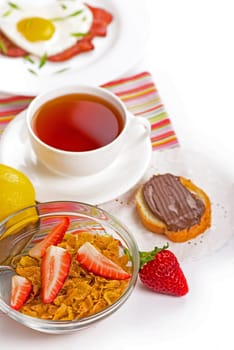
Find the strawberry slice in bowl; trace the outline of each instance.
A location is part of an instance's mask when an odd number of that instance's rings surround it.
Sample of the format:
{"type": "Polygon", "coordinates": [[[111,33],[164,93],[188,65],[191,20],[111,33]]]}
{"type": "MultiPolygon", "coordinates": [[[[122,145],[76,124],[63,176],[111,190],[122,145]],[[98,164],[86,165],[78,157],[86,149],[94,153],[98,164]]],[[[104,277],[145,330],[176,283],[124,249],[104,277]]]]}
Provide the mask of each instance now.
{"type": "Polygon", "coordinates": [[[51,303],[55,299],[62,287],[69,273],[71,262],[71,257],[69,253],[63,248],[51,245],[47,250],[45,254],[42,259],[41,268],[42,297],[43,303],[51,303]]]}
{"type": "Polygon", "coordinates": [[[70,221],[69,217],[63,217],[61,221],[54,227],[52,229],[48,235],[42,240],[40,241],[36,244],[29,250],[29,254],[31,257],[40,258],[45,254],[47,248],[51,245],[56,245],[61,242],[69,226],[70,222],[70,221]]]}
{"type": "Polygon", "coordinates": [[[22,307],[28,298],[32,289],[32,283],[26,278],[22,276],[18,275],[13,275],[12,278],[12,283],[11,296],[10,305],[13,309],[18,310],[22,307]]]}
{"type": "Polygon", "coordinates": [[[100,252],[90,243],[86,242],[79,248],[77,254],[76,258],[78,262],[88,270],[88,271],[100,276],[107,278],[119,280],[129,279],[132,276],[118,265],[104,255],[100,252]]]}

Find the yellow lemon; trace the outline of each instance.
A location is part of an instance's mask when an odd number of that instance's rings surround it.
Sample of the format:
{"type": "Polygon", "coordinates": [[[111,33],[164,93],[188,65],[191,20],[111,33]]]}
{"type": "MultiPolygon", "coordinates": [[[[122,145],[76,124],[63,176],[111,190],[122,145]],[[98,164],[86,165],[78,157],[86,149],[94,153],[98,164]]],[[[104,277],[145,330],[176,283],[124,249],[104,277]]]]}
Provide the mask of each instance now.
{"type": "Polygon", "coordinates": [[[19,171],[11,167],[7,166],[3,164],[0,164],[0,221],[16,211],[35,204],[35,191],[34,187],[29,179],[26,175],[19,171]]]}
{"type": "Polygon", "coordinates": [[[0,263],[9,264],[13,257],[21,252],[27,245],[38,230],[39,220],[37,209],[35,206],[35,191],[31,182],[27,176],[21,172],[11,167],[1,164],[0,165],[0,241],[0,263]],[[4,220],[10,215],[10,219],[4,220]]]}

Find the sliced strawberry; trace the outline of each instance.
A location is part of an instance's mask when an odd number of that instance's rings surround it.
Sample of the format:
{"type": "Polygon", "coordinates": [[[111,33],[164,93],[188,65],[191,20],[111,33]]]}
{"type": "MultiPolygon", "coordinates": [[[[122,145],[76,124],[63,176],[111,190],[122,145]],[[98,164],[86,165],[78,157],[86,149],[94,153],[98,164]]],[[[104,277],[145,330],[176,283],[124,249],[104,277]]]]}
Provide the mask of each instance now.
{"type": "Polygon", "coordinates": [[[45,254],[42,259],[41,268],[41,273],[42,295],[42,299],[43,303],[51,303],[56,297],[63,286],[64,282],[68,275],[71,263],[71,257],[69,253],[63,248],[51,245],[47,250],[45,254]]]}
{"type": "Polygon", "coordinates": [[[69,226],[70,222],[69,217],[63,217],[60,223],[56,225],[48,235],[41,241],[36,244],[30,249],[29,254],[32,257],[40,258],[41,256],[42,258],[45,253],[47,248],[51,245],[55,245],[59,244],[62,240],[69,226]]]}
{"type": "Polygon", "coordinates": [[[79,263],[89,271],[97,275],[108,278],[112,279],[121,280],[130,278],[130,274],[125,271],[118,265],[98,251],[90,242],[86,242],[79,248],[77,254],[76,258],[79,263]]]}
{"type": "Polygon", "coordinates": [[[10,306],[16,310],[19,310],[23,305],[26,301],[32,289],[32,283],[26,278],[22,276],[16,275],[15,274],[12,278],[12,284],[11,293],[10,306]]]}

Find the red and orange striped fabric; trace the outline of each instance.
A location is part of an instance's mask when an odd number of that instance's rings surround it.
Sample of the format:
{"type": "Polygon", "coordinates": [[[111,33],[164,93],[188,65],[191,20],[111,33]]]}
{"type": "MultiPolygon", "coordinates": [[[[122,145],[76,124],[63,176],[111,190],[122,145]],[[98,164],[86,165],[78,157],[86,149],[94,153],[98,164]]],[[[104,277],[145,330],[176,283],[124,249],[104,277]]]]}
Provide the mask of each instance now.
{"type": "MultiPolygon", "coordinates": [[[[147,72],[143,72],[138,74],[104,84],[103,87],[115,93],[125,104],[128,110],[136,116],[141,116],[147,118],[151,124],[151,139],[153,150],[162,149],[170,147],[174,147],[178,145],[178,140],[172,126],[171,122],[160,97],[157,89],[153,81],[151,74],[147,72]]],[[[34,97],[32,96],[12,96],[8,97],[0,98],[0,135],[8,124],[18,113],[27,108],[28,105],[34,97]]]]}

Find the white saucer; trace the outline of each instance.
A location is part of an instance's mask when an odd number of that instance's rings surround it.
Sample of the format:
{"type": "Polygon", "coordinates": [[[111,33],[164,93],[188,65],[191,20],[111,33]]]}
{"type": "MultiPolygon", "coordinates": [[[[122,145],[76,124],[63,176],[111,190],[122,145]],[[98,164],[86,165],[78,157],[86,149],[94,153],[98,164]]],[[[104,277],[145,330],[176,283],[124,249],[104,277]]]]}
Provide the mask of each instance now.
{"type": "Polygon", "coordinates": [[[96,205],[110,201],[126,192],[138,183],[144,174],[149,165],[151,159],[152,149],[150,139],[141,137],[142,133],[141,128],[134,128],[134,132],[130,132],[128,141],[126,147],[122,153],[108,168],[97,174],[85,177],[66,177],[57,175],[51,172],[40,163],[36,157],[30,145],[26,127],[25,116],[25,111],[23,111],[7,126],[1,138],[0,147],[0,162],[18,169],[25,173],[31,179],[36,191],[36,197],[38,201],[65,200],[74,200],[88,203],[96,205]]]}

